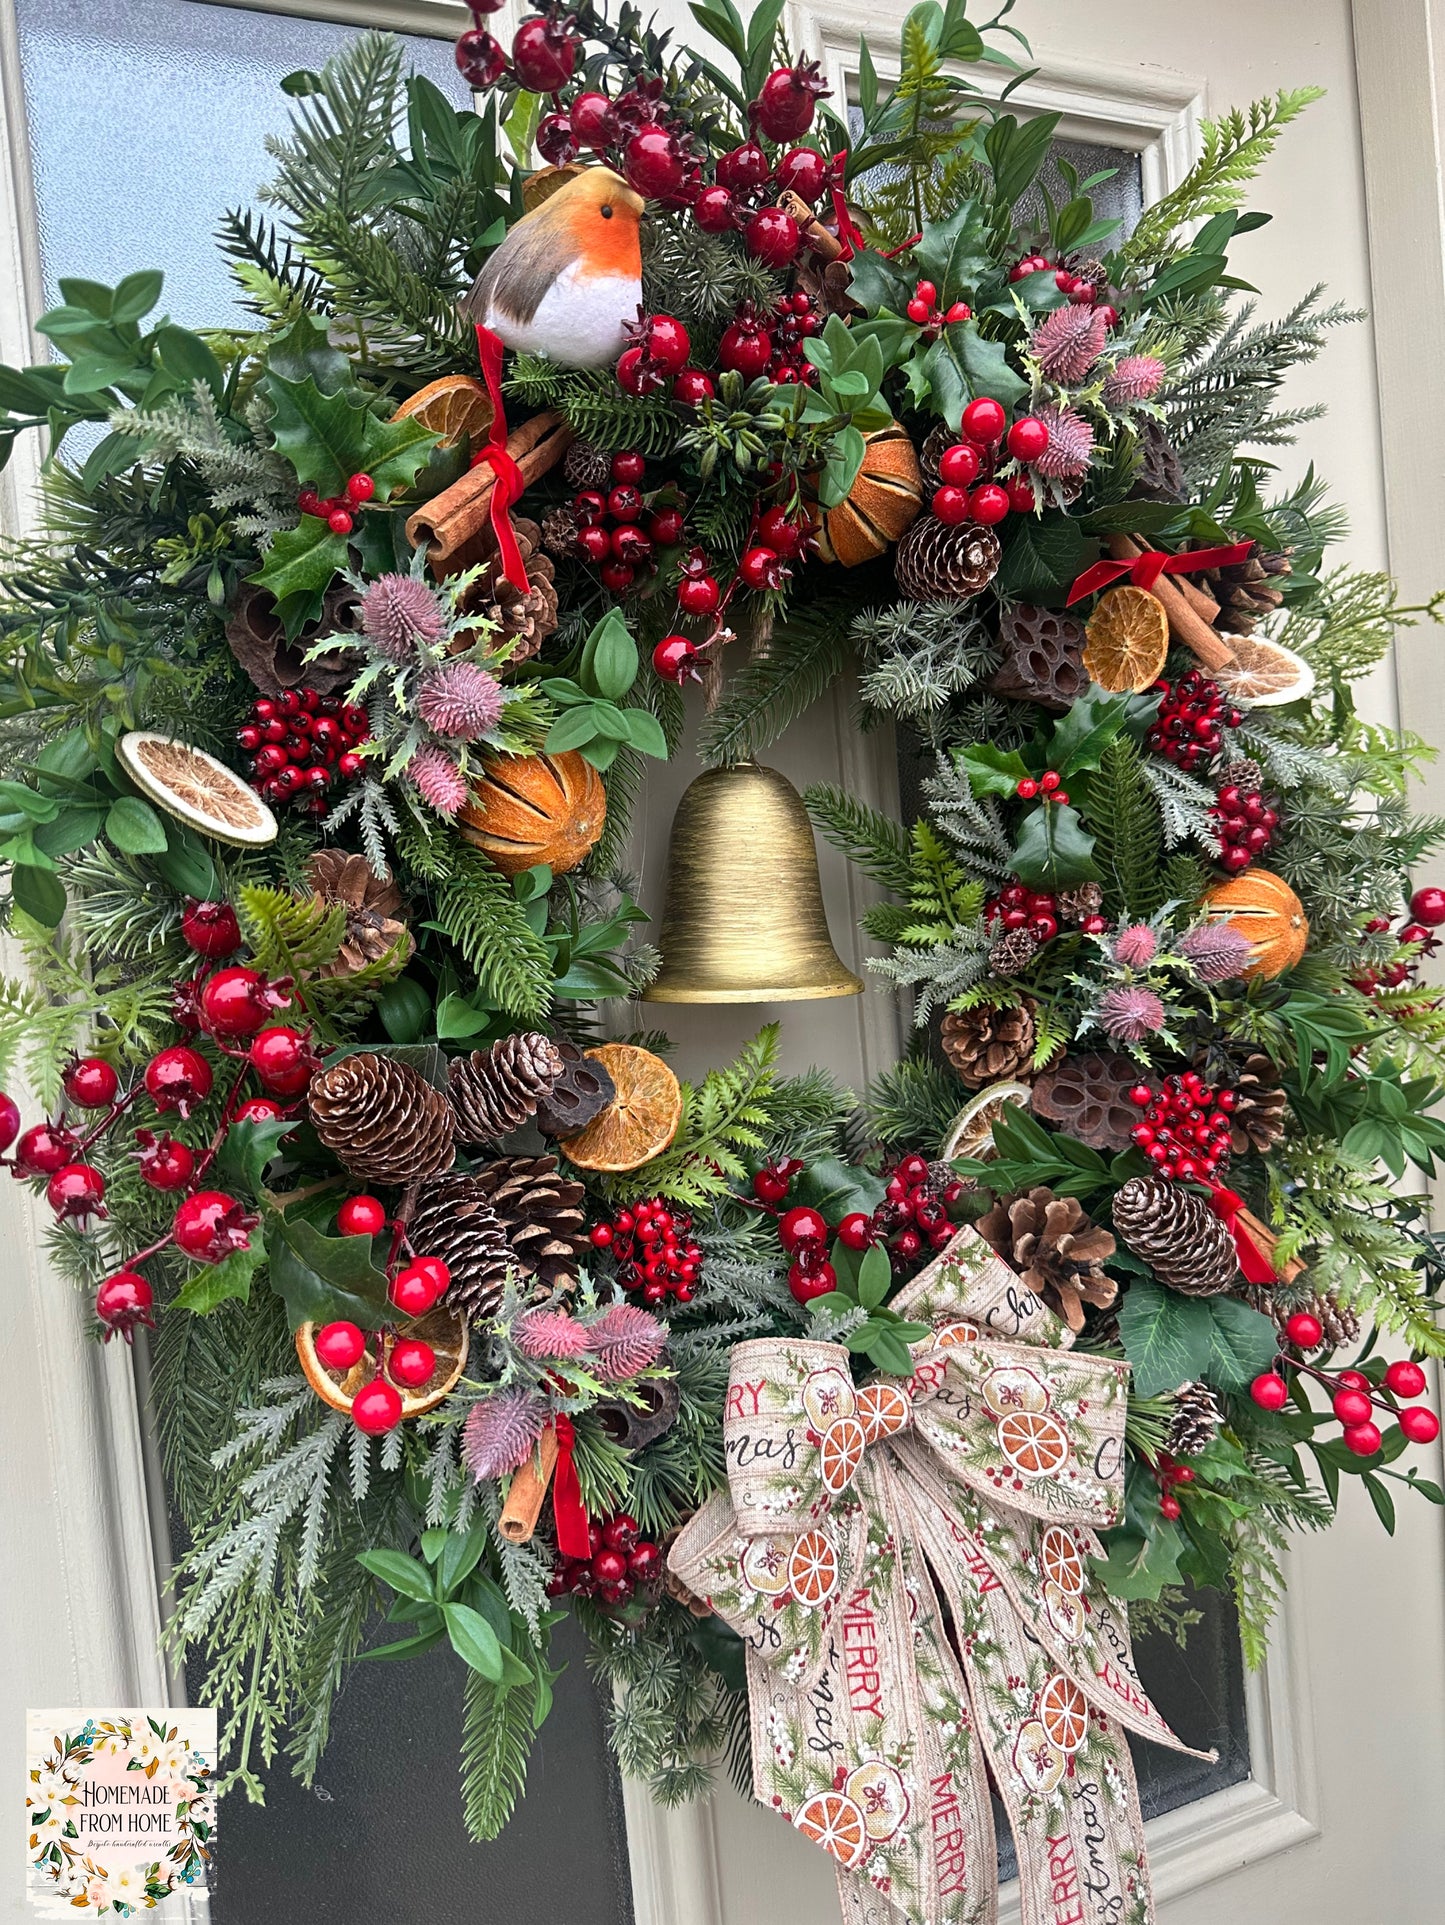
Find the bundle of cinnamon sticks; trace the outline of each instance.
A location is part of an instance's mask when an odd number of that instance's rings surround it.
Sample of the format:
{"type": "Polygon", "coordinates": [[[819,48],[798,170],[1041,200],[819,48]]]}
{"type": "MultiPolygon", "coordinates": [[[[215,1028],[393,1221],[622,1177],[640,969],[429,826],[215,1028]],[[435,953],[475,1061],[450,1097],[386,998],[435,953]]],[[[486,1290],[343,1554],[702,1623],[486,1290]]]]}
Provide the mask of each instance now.
{"type": "MultiPolygon", "coordinates": [[[[1164,607],[1173,639],[1191,651],[1207,670],[1219,670],[1236,659],[1234,650],[1212,625],[1219,613],[1219,606],[1190,576],[1160,575],[1150,591],[1164,607]]],[[[1117,560],[1133,560],[1146,551],[1143,544],[1128,535],[1119,534],[1109,537],[1109,553],[1117,560]]]]}
{"type": "MultiPolygon", "coordinates": [[[[486,462],[465,472],[457,481],[417,509],[408,520],[405,532],[414,547],[426,543],[428,567],[438,581],[488,559],[498,547],[490,516],[497,473],[486,462]]],[[[529,487],[563,458],[575,435],[559,411],[548,411],[528,419],[507,436],[506,448],[520,470],[524,484],[529,487]]]]}

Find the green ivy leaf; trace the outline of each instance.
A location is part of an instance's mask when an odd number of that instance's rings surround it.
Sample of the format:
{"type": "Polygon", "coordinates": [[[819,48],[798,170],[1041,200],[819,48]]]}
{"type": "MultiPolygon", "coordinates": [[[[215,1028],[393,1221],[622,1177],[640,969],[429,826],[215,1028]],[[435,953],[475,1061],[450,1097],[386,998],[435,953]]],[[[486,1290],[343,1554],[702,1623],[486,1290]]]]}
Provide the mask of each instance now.
{"type": "Polygon", "coordinates": [[[371,1261],[371,1238],[326,1236],[303,1218],[268,1212],[266,1242],[270,1253],[269,1276],[272,1288],[284,1299],[293,1331],[306,1321],[327,1322],[347,1319],[366,1329],[380,1328],[390,1317],[386,1274],[371,1261]]]}
{"type": "Polygon", "coordinates": [[[1176,1389],[1181,1383],[1201,1378],[1211,1354],[1214,1324],[1206,1300],[1184,1297],[1144,1278],[1131,1282],[1119,1310],[1120,1331],[1125,1353],[1133,1368],[1133,1393],[1138,1397],[1158,1396],[1176,1389]]]}
{"type": "Polygon", "coordinates": [[[1107,1557],[1093,1560],[1094,1566],[1110,1594],[1123,1600],[1156,1599],[1166,1587],[1180,1583],[1179,1560],[1187,1545],[1175,1523],[1162,1518],[1147,1536],[1124,1529],[1102,1533],[1107,1557]]]}

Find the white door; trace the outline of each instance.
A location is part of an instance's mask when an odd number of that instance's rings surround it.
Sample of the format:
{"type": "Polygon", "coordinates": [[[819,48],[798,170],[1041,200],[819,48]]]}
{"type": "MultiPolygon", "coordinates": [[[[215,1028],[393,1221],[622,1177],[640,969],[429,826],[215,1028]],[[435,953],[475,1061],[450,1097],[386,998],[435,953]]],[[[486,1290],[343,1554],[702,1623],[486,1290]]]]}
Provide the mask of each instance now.
{"type": "MultiPolygon", "coordinates": [[[[1008,20],[1030,38],[1038,74],[1014,97],[1023,107],[1064,112],[1061,136],[1135,154],[1145,200],[1172,186],[1198,152],[1199,121],[1282,87],[1319,83],[1330,90],[1284,137],[1251,197],[1275,218],[1233,250],[1232,269],[1258,286],[1264,315],[1280,314],[1322,279],[1348,306],[1380,309],[1379,321],[1339,331],[1317,363],[1292,381],[1287,405],[1329,404],[1279,461],[1290,477],[1313,460],[1351,511],[1351,562],[1398,571],[1414,600],[1445,584],[1438,540],[1445,476],[1417,407],[1441,361],[1441,247],[1428,30],[1440,8],[1405,0],[1350,6],[1347,0],[1088,0],[1020,0],[1008,20]],[[1377,362],[1391,419],[1382,434],[1377,362]]],[[[1155,1889],[1167,1925],[1423,1925],[1445,1911],[1445,1518],[1424,1501],[1401,1509],[1397,1536],[1385,1539],[1362,1491],[1348,1490],[1336,1528],[1292,1551],[1289,1595],[1266,1670],[1244,1681],[1235,1652],[1197,1646],[1170,1658],[1150,1639],[1139,1652],[1154,1695],[1181,1703],[1180,1735],[1213,1743],[1208,1717],[1248,1727],[1215,1774],[1161,1786],[1165,1811],[1148,1825],[1155,1889]]],[[[639,1925],[829,1925],[838,1916],[830,1861],[772,1814],[724,1787],[708,1807],[662,1815],[639,1794],[629,1796],[629,1829],[639,1925]]],[[[855,1003],[666,1012],[686,1074],[728,1057],[763,1017],[781,1017],[787,1066],[822,1060],[847,1080],[867,1077],[896,1051],[898,1029],[878,992],[855,1003]]],[[[887,807],[897,780],[884,741],[854,734],[843,692],[769,748],[766,758],[798,782],[832,780],[887,807]]],[[[837,96],[844,93],[863,31],[880,74],[893,62],[903,0],[798,0],[788,9],[795,41],[823,60],[837,96]]],[[[1438,631],[1421,631],[1397,672],[1387,667],[1372,690],[1373,715],[1445,742],[1438,631]]],[[[655,907],[672,800],[694,772],[680,761],[654,783],[641,862],[655,907]]],[[[828,849],[820,852],[833,937],[848,960],[856,883],[828,849]]],[[[680,3],[660,12],[682,30],[680,3]]]]}

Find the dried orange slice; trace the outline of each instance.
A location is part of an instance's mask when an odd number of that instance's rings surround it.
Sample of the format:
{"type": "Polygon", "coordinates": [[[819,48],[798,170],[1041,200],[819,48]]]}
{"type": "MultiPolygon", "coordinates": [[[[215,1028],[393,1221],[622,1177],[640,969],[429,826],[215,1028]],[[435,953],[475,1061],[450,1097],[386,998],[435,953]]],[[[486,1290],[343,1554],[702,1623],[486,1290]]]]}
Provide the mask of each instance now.
{"type": "Polygon", "coordinates": [[[1015,1409],[1000,1419],[997,1432],[999,1447],[1005,1457],[1021,1476],[1031,1478],[1049,1475],[1058,1471],[1068,1459],[1070,1451],[1067,1435],[1059,1421],[1049,1413],[1015,1409]]]}
{"type": "Polygon", "coordinates": [[[1087,625],[1087,641],[1081,659],[1093,681],[1110,692],[1141,691],[1157,680],[1164,666],[1169,646],[1168,618],[1162,602],[1149,591],[1129,584],[1108,590],[1101,597],[1087,625]]]}
{"type": "Polygon", "coordinates": [[[855,1413],[856,1399],[853,1382],[847,1371],[837,1366],[827,1366],[809,1373],[804,1381],[801,1396],[803,1406],[814,1428],[822,1433],[835,1418],[851,1416],[855,1413]]]}
{"type": "Polygon", "coordinates": [[[1037,1715],[1051,1741],[1063,1752],[1070,1755],[1079,1749],[1086,1735],[1088,1714],[1087,1700],[1079,1686],[1065,1674],[1059,1673],[1050,1677],[1040,1692],[1037,1707],[1037,1715]]]}
{"type": "Polygon", "coordinates": [[[1026,1722],[1020,1729],[1015,1743],[1012,1760],[1015,1774],[1029,1790],[1042,1795],[1051,1793],[1063,1778],[1067,1765],[1066,1756],[1053,1742],[1043,1724],[1037,1718],[1026,1722]]]}
{"type": "Polygon", "coordinates": [[[453,374],[432,381],[403,403],[395,412],[393,420],[416,418],[446,446],[456,446],[465,438],[474,446],[484,440],[493,418],[493,407],[484,384],[472,376],[453,374]]]}
{"type": "Polygon", "coordinates": [[[1044,1532],[1040,1545],[1040,1566],[1045,1579],[1054,1582],[1066,1595],[1079,1596],[1084,1591],[1086,1573],[1083,1556],[1073,1535],[1061,1526],[1050,1526],[1044,1532]]]}
{"type": "Polygon", "coordinates": [[[870,1445],[883,1438],[897,1434],[906,1428],[911,1421],[912,1405],[905,1393],[896,1385],[878,1383],[866,1385],[858,1392],[856,1414],[863,1427],[866,1443],[870,1445]]]}
{"type": "Polygon", "coordinates": [[[855,1416],[837,1418],[823,1434],[819,1453],[820,1475],[825,1490],[835,1496],[846,1488],[859,1468],[867,1445],[867,1436],[862,1422],[855,1416]]]}
{"type": "Polygon", "coordinates": [[[832,1790],[814,1794],[805,1801],[793,1820],[796,1829],[824,1849],[846,1868],[851,1869],[859,1863],[871,1847],[865,1817],[856,1800],[832,1790]]]}
{"type": "Polygon", "coordinates": [[[1011,1104],[1023,1109],[1028,1109],[1032,1092],[1028,1085],[1017,1081],[1006,1081],[989,1086],[970,1099],[952,1123],[941,1151],[942,1159],[948,1162],[965,1156],[987,1161],[994,1155],[993,1128],[1005,1105],[1011,1104]]]}
{"type": "Polygon", "coordinates": [[[815,1608],[826,1602],[836,1590],[839,1582],[839,1567],[836,1549],[825,1532],[814,1530],[803,1533],[797,1540],[786,1564],[788,1586],[797,1602],[809,1608],[815,1608]]]}
{"type": "Polygon", "coordinates": [[[116,746],[117,759],[140,790],[163,810],[207,836],[232,845],[257,848],[273,841],[279,831],[275,816],[240,776],[213,756],[181,740],[151,731],[131,731],[121,737],[116,746]]]}
{"type": "Polygon", "coordinates": [[[679,1129],[682,1112],[681,1089],[676,1075],[660,1057],[639,1046],[610,1042],[584,1052],[587,1057],[603,1065],[615,1085],[614,1099],[577,1135],[560,1141],[561,1150],[577,1168],[601,1172],[625,1172],[639,1167],[668,1147],[679,1129]]]}
{"type": "Polygon", "coordinates": [[[1046,1579],[1043,1588],[1043,1598],[1046,1615],[1054,1629],[1070,1640],[1078,1639],[1084,1628],[1084,1608],[1080,1597],[1069,1592],[1052,1580],[1046,1579]]]}
{"type": "Polygon", "coordinates": [[[1211,678],[1230,700],[1244,702],[1256,707],[1281,705],[1302,699],[1311,693],[1315,685],[1315,672],[1303,658],[1276,642],[1262,638],[1231,637],[1230,644],[1235,660],[1211,672],[1211,678]]]}
{"type": "Polygon", "coordinates": [[[844,1789],[863,1811],[868,1835],[875,1842],[883,1842],[895,1836],[906,1822],[910,1806],[909,1794],[902,1774],[894,1767],[879,1760],[858,1765],[846,1778],[844,1789]]]}
{"type": "Polygon", "coordinates": [[[1049,1394],[1047,1388],[1033,1371],[1023,1366],[1000,1366],[990,1371],[982,1386],[982,1399],[988,1410],[1000,1418],[1014,1411],[1038,1413],[1045,1411],[1049,1405],[1049,1394]]]}
{"type": "MultiPolygon", "coordinates": [[[[401,1397],[403,1418],[417,1417],[439,1405],[459,1380],[468,1357],[468,1324],[461,1312],[443,1304],[404,1326],[406,1336],[420,1339],[430,1345],[437,1359],[432,1377],[419,1387],[394,1384],[401,1397]]],[[[314,1393],[335,1410],[349,1413],[354,1396],[377,1375],[380,1332],[365,1332],[366,1346],[361,1359],[347,1371],[336,1370],[321,1362],[313,1346],[318,1325],[308,1321],[299,1326],[294,1336],[300,1367],[314,1393]]]]}
{"type": "Polygon", "coordinates": [[[789,1588],[789,1539],[777,1536],[764,1536],[750,1541],[742,1557],[741,1566],[745,1580],[754,1591],[765,1596],[779,1596],[789,1588]]]}

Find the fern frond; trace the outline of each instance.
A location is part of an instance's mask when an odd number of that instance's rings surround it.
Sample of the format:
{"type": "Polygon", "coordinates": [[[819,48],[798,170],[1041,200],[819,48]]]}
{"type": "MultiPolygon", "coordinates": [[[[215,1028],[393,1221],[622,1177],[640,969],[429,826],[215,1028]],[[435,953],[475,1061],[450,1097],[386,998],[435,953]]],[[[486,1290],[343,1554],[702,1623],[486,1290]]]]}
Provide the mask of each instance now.
{"type": "MultiPolygon", "coordinates": [[[[744,1154],[757,1154],[764,1148],[771,1122],[767,1101],[775,1080],[779,1024],[766,1024],[727,1068],[709,1071],[700,1086],[683,1085],[683,1111],[677,1134],[668,1150],[645,1166],[640,1176],[650,1189],[686,1204],[697,1204],[745,1176],[744,1154]]],[[[636,1192],[639,1172],[620,1180],[629,1194],[636,1192]]]]}
{"type": "Polygon", "coordinates": [[[820,783],[805,790],[804,801],[816,829],[875,882],[897,894],[908,895],[914,879],[910,836],[901,824],[835,786],[820,783]]]}
{"type": "Polygon", "coordinates": [[[298,977],[317,973],[336,958],[346,933],[346,907],[341,902],[327,906],[319,897],[297,897],[282,889],[256,884],[242,884],[237,897],[238,916],[257,967],[269,975],[298,977]]]}

